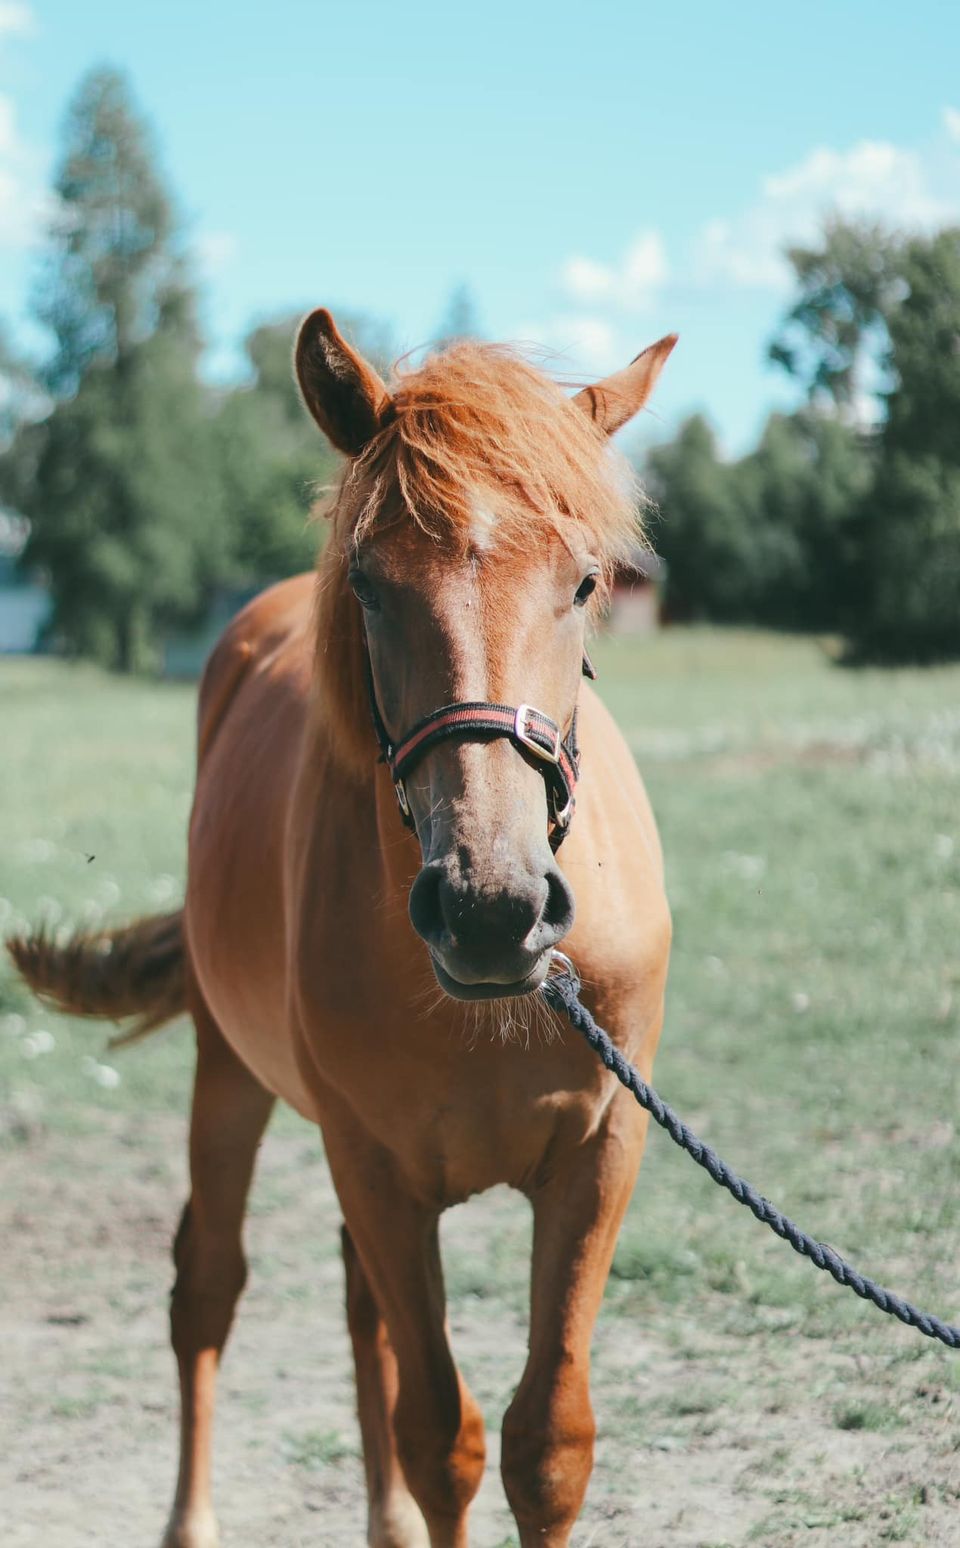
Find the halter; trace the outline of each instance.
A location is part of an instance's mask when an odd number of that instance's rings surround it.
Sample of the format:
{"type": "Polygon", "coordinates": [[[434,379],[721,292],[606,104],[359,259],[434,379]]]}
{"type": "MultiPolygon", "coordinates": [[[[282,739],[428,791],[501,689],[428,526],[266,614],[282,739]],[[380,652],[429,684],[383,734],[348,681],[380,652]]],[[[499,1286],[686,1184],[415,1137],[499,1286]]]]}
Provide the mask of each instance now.
{"type": "MultiPolygon", "coordinates": [[[[406,778],[432,747],[449,737],[461,740],[490,740],[506,736],[537,769],[545,780],[550,824],[548,842],[555,853],[568,832],[575,808],[575,794],[579,773],[576,709],[565,739],[557,722],[527,702],[512,706],[484,701],[463,701],[445,705],[427,714],[395,742],[389,735],[378,705],[368,651],[366,655],[367,684],[372,718],[383,761],[390,772],[404,825],[415,828],[406,791],[406,778]]],[[[587,655],[583,655],[582,674],[592,679],[597,675],[587,655]]]]}

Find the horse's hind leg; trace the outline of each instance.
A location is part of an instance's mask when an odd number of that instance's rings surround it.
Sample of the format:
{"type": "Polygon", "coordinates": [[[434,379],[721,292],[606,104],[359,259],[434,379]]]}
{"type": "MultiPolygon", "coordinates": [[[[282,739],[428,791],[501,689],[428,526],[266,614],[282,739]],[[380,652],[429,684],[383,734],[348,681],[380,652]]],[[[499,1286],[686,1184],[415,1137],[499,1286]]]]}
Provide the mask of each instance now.
{"type": "Polygon", "coordinates": [[[181,1401],[180,1463],[175,1499],[161,1548],[216,1548],[218,1534],[210,1496],[210,1458],[217,1368],[247,1271],[241,1241],[243,1219],[255,1158],[274,1100],[231,1051],[202,1002],[192,1005],[197,1034],[197,1059],[190,1132],[190,1193],[174,1243],[176,1276],[171,1303],[171,1335],[179,1369],[181,1401]]]}
{"type": "Polygon", "coordinates": [[[371,1548],[430,1548],[425,1521],[409,1490],[398,1458],[394,1429],[394,1415],[398,1390],[397,1365],[384,1321],[346,1225],[342,1229],[342,1246],[346,1278],[347,1319],[354,1352],[358,1413],[362,1437],[368,1498],[368,1542],[371,1548]]]}

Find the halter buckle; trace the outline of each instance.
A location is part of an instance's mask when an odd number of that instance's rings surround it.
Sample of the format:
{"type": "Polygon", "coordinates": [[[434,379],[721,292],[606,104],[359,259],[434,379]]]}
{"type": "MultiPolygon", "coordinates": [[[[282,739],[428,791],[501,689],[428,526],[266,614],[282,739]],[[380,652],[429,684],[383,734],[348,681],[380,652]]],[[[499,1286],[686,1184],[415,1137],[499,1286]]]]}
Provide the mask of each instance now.
{"type": "Polygon", "coordinates": [[[514,725],[514,738],[541,760],[556,765],[560,762],[561,742],[560,730],[546,716],[529,704],[521,702],[516,711],[514,725]],[[538,735],[552,735],[553,745],[548,749],[535,739],[529,723],[534,715],[545,721],[552,727],[552,732],[538,728],[538,735]]]}
{"type": "Polygon", "coordinates": [[[411,812],[405,789],[403,778],[394,780],[394,787],[400,809],[402,814],[405,819],[411,818],[411,812]]]}

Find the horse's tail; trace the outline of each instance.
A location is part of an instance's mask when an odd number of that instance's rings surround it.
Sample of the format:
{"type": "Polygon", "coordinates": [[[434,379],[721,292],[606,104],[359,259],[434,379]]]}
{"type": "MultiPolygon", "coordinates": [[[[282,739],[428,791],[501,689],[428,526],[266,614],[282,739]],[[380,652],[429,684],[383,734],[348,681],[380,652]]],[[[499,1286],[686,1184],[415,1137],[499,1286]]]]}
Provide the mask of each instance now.
{"type": "Polygon", "coordinates": [[[187,1008],[183,911],[142,918],[115,930],[77,931],[62,945],[44,928],[10,939],[7,948],[21,976],[39,997],[57,1009],[75,1015],[110,1019],[119,1022],[136,1017],[130,1028],[113,1039],[111,1046],[129,1043],[147,1035],[187,1008]]]}

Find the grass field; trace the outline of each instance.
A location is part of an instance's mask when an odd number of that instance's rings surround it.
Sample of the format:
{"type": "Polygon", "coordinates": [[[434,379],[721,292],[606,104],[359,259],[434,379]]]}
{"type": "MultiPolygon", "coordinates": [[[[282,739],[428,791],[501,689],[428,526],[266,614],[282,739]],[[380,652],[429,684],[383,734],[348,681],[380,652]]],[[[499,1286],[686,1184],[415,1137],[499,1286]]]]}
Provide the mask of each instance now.
{"type": "MultiPolygon", "coordinates": [[[[638,756],[661,824],[676,931],[666,1032],[656,1072],[658,1088],[716,1148],[791,1214],[872,1274],[946,1317],[960,1320],[956,1243],[960,1207],[960,1054],[960,669],[886,673],[840,671],[816,642],[693,630],[597,646],[600,685],[638,756]]],[[[600,1425],[597,1470],[576,1540],[580,1548],[629,1545],[956,1544],[960,1539],[960,1363],[839,1290],[753,1222],[659,1135],[654,1138],[620,1245],[597,1340],[595,1400],[600,1425]]],[[[4,971],[0,984],[0,1107],[6,1340],[17,1376],[0,1403],[0,1470],[12,1468],[12,1546],[156,1540],[172,1468],[172,1378],[165,1342],[166,1243],[183,1194],[182,1143],[192,1057],[186,1027],[122,1055],[108,1055],[100,1029],[50,1017],[4,971]],[[122,1530],[102,1531],[103,1491],[120,1498],[122,1530]]],[[[166,907],[180,894],[191,780],[193,691],[125,683],[86,669],[33,661],[0,664],[3,799],[0,808],[0,930],[40,918],[95,920],[166,907]]],[[[251,1222],[251,1285],[227,1368],[221,1468],[227,1544],[360,1543],[362,1517],[335,1238],[336,1210],[310,1130],[284,1113],[269,1138],[251,1222]]],[[[452,1213],[446,1248],[455,1342],[494,1432],[521,1364],[529,1229],[523,1202],[496,1194],[452,1213]]],[[[513,1541],[494,1475],[477,1507],[478,1548],[513,1541]]]]}

